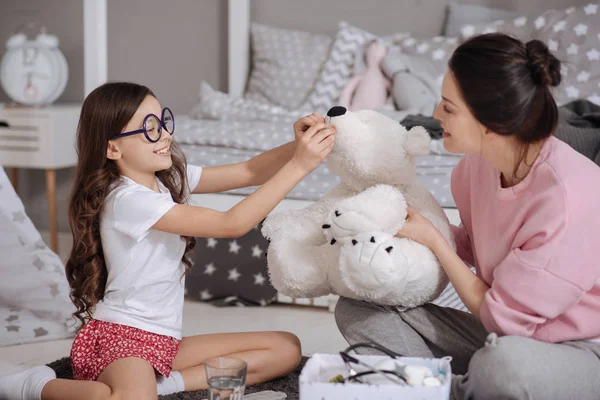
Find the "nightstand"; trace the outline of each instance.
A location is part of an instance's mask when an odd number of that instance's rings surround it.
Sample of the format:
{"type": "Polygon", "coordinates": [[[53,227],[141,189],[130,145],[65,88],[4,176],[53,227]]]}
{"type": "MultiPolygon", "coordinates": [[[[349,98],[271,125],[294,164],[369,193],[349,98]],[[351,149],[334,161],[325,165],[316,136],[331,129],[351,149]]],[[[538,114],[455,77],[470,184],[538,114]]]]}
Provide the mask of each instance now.
{"type": "Polygon", "coordinates": [[[46,182],[48,198],[51,245],[52,250],[58,254],[58,246],[56,206],[56,186],[55,169],[75,166],[77,162],[77,156],[75,146],[75,138],[81,105],[53,105],[41,108],[0,105],[0,165],[12,167],[12,182],[18,192],[18,185],[17,174],[18,168],[27,168],[44,169],[46,173],[46,182]]]}

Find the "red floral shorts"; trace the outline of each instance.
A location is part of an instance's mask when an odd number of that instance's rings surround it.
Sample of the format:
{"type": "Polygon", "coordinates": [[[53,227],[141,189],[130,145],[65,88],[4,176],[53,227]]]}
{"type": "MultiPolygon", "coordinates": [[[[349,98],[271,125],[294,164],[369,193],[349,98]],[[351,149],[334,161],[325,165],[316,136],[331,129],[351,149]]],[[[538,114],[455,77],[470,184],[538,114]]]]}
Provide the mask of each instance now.
{"type": "Polygon", "coordinates": [[[171,337],[148,332],[137,328],[92,319],[80,331],[75,338],[72,346],[70,355],[74,378],[78,380],[90,380],[95,381],[107,366],[118,359],[132,357],[144,359],[152,365],[156,372],[166,377],[171,373],[172,363],[178,351],[180,341],[171,337]]]}

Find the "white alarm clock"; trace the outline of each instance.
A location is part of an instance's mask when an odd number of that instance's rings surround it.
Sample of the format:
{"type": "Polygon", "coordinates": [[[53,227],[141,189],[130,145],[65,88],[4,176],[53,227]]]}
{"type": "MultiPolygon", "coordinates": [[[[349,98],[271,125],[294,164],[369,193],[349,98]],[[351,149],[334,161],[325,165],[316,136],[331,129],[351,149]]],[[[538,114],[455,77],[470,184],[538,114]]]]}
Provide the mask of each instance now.
{"type": "Polygon", "coordinates": [[[64,92],[68,79],[68,67],[65,57],[58,47],[59,42],[56,36],[47,34],[43,29],[34,40],[28,40],[25,34],[18,33],[10,37],[6,44],[6,50],[0,65],[0,82],[4,91],[15,102],[26,105],[47,105],[52,103],[64,92]]]}

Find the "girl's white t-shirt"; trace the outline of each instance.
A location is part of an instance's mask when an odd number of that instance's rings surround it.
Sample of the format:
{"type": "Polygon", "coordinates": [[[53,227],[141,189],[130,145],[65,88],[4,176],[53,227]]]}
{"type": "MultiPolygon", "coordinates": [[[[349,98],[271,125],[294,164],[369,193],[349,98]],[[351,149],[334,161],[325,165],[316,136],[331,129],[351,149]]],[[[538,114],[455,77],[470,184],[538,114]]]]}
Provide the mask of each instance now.
{"type": "MultiPolygon", "coordinates": [[[[121,182],[107,195],[100,221],[100,232],[103,252],[108,272],[108,277],[103,300],[98,303],[93,314],[93,319],[130,326],[154,333],[181,339],[185,279],[184,274],[185,270],[182,259],[185,249],[185,242],[180,235],[149,229],[176,204],[168,190],[157,177],[160,194],[126,177],[122,177],[121,182]]],[[[202,172],[201,167],[187,165],[188,185],[191,193],[198,183],[202,172]]]]}

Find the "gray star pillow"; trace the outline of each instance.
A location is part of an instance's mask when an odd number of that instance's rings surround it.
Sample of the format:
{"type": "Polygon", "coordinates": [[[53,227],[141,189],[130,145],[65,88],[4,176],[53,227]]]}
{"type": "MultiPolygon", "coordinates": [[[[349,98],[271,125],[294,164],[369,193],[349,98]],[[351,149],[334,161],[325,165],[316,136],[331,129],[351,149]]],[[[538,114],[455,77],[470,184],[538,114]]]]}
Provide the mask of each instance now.
{"type": "Polygon", "coordinates": [[[188,295],[202,301],[210,301],[220,305],[266,305],[274,301],[277,293],[269,281],[265,252],[268,246],[268,241],[261,235],[260,225],[239,239],[199,239],[191,257],[194,263],[193,267],[186,277],[186,289],[188,295]]]}
{"type": "Polygon", "coordinates": [[[480,33],[497,32],[507,33],[524,41],[535,39],[542,40],[562,63],[562,84],[553,90],[558,106],[564,105],[578,99],[586,99],[600,106],[600,4],[591,3],[584,6],[548,10],[540,15],[531,17],[524,16],[477,25],[467,24],[460,27],[462,40],[480,33]]]}
{"type": "Polygon", "coordinates": [[[584,6],[567,8],[562,10],[549,10],[538,17],[534,22],[539,29],[538,35],[562,63],[563,69],[562,82],[555,94],[555,98],[558,104],[562,105],[578,99],[586,99],[600,106],[600,5],[591,3],[584,6]]]}
{"type": "Polygon", "coordinates": [[[69,291],[65,275],[63,263],[57,255],[50,250],[25,212],[23,204],[14,190],[4,170],[0,167],[0,274],[2,278],[0,282],[0,346],[35,341],[69,337],[73,335],[74,322],[71,316],[74,308],[69,298],[69,291]]]}
{"type": "Polygon", "coordinates": [[[322,65],[327,59],[332,40],[329,36],[277,28],[256,23],[251,25],[252,67],[247,91],[244,97],[294,109],[301,105],[313,89],[322,65]]]}

